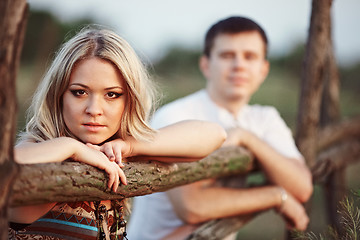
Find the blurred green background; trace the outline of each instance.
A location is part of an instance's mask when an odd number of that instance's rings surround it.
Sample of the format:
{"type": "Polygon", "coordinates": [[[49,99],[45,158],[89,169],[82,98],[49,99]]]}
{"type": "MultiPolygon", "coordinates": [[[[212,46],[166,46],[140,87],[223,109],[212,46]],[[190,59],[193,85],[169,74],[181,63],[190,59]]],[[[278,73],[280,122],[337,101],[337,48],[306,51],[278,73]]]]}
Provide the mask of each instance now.
{"type": "MultiPolygon", "coordinates": [[[[60,44],[65,41],[85,25],[94,22],[90,19],[84,19],[65,23],[61,22],[49,13],[40,11],[31,11],[30,13],[22,56],[21,65],[17,81],[18,115],[18,132],[23,129],[25,122],[25,112],[30,102],[32,95],[46,68],[51,61],[60,44]]],[[[272,105],[276,107],[290,127],[294,129],[296,122],[296,115],[298,107],[300,80],[304,50],[304,43],[301,43],[286,55],[274,58],[270,56],[271,70],[268,78],[250,102],[268,105],[272,105]]],[[[198,60],[202,49],[190,49],[180,46],[172,46],[165,56],[156,62],[147,63],[152,76],[159,86],[162,94],[161,105],[205,87],[205,81],[198,68],[198,60]]],[[[360,115],[360,83],[359,79],[360,73],[360,62],[345,66],[339,66],[341,85],[341,110],[343,118],[360,115]]],[[[239,232],[240,239],[283,239],[284,233],[284,225],[280,218],[272,210],[256,218],[239,232]]],[[[326,213],[324,209],[324,201],[321,188],[315,185],[315,191],[311,201],[311,221],[309,229],[317,233],[327,230],[326,213]]],[[[349,189],[360,189],[360,164],[355,164],[348,167],[347,172],[347,178],[349,189]]]]}

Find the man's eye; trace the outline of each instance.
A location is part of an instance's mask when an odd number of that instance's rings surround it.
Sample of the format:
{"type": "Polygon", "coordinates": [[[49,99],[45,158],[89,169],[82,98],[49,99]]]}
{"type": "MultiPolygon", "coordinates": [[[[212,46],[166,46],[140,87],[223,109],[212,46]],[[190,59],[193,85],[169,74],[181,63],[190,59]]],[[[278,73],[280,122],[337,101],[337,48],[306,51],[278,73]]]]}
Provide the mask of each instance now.
{"type": "Polygon", "coordinates": [[[257,55],[255,54],[249,53],[245,55],[245,58],[249,60],[252,60],[257,59],[257,55]]]}
{"type": "Polygon", "coordinates": [[[222,53],[220,56],[221,58],[226,59],[230,59],[234,57],[234,54],[230,53],[222,53]]]}
{"type": "Polygon", "coordinates": [[[71,93],[75,96],[82,96],[86,94],[87,93],[83,90],[71,90],[71,93]]]}

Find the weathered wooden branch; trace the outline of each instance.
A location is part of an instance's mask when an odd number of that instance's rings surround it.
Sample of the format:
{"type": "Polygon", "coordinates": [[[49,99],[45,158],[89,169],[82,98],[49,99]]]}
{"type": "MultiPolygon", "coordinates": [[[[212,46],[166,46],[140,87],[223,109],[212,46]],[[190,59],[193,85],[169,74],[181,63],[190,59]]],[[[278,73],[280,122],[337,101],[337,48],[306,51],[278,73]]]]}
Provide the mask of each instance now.
{"type": "Polygon", "coordinates": [[[344,120],[338,123],[333,124],[329,125],[326,126],[319,131],[317,145],[317,151],[320,152],[325,149],[333,145],[335,145],[344,140],[351,138],[360,138],[360,116],[358,116],[350,119],[344,120]]]}
{"type": "Polygon", "coordinates": [[[235,217],[232,217],[210,221],[204,224],[195,230],[186,240],[217,240],[222,239],[238,230],[254,217],[257,214],[250,214],[248,215],[239,216],[235,217]]]}
{"type": "Polygon", "coordinates": [[[153,161],[141,162],[129,162],[123,169],[127,177],[128,185],[121,185],[116,194],[106,188],[107,178],[106,173],[88,165],[76,162],[49,163],[45,164],[23,165],[20,168],[20,173],[13,187],[13,192],[11,198],[11,205],[14,206],[53,202],[80,201],[88,201],[110,199],[120,199],[149,194],[153,192],[164,191],[177,186],[182,185],[203,179],[239,174],[245,174],[253,168],[254,157],[246,149],[239,147],[228,147],[219,149],[205,158],[197,162],[187,163],[166,164],[153,161]]]}
{"type": "Polygon", "coordinates": [[[337,170],[342,169],[355,162],[360,161],[360,138],[354,139],[342,142],[331,148],[319,154],[318,159],[315,165],[311,169],[313,176],[313,181],[316,183],[324,183],[330,174],[337,170]]]}

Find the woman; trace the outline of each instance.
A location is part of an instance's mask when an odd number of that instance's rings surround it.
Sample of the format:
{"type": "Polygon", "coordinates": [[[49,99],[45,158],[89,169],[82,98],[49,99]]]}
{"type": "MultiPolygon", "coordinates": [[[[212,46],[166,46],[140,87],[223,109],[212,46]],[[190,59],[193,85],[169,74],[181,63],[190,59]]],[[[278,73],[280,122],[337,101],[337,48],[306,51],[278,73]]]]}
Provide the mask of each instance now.
{"type": "MultiPolygon", "coordinates": [[[[29,116],[25,132],[21,134],[19,142],[15,147],[15,158],[17,162],[23,164],[55,162],[63,161],[69,158],[92,165],[106,171],[109,176],[108,187],[116,191],[119,183],[126,184],[126,178],[122,170],[122,159],[139,155],[157,156],[160,161],[177,161],[181,156],[183,161],[192,161],[202,158],[220,146],[226,137],[224,130],[216,124],[199,121],[190,121],[182,122],[157,130],[152,129],[147,122],[151,112],[155,97],[153,84],[149,79],[144,67],[129,44],[113,32],[105,29],[85,29],[79,33],[63,45],[44,77],[35,94],[29,110],[29,116]]],[[[25,228],[15,234],[21,239],[32,238],[40,239],[75,238],[73,239],[117,238],[117,229],[110,229],[113,223],[119,223],[119,205],[106,201],[101,203],[53,203],[13,208],[9,210],[9,219],[14,229],[25,228]]]]}

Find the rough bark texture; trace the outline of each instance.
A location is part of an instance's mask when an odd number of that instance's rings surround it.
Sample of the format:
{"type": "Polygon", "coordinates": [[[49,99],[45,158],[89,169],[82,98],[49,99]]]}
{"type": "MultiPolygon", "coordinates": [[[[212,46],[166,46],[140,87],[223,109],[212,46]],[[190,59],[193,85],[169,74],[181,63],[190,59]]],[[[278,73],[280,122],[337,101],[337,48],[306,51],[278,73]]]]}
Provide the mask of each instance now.
{"type": "Polygon", "coordinates": [[[313,168],[312,167],[313,180],[315,183],[320,184],[325,183],[331,174],[336,171],[344,168],[356,162],[360,161],[360,139],[352,139],[338,144],[331,148],[321,153],[318,158],[317,162],[313,168]]]}
{"type": "Polygon", "coordinates": [[[317,145],[317,152],[320,152],[339,143],[340,142],[355,138],[360,139],[360,116],[358,116],[350,119],[344,120],[340,122],[329,124],[325,126],[321,129],[319,131],[317,145]]]}
{"type": "MultiPolygon", "coordinates": [[[[340,118],[339,95],[340,91],[339,86],[339,74],[333,50],[331,31],[331,21],[329,25],[328,47],[327,58],[325,63],[324,86],[320,116],[320,124],[321,128],[333,123],[339,122],[340,118]]],[[[328,199],[325,203],[326,207],[327,207],[328,219],[329,224],[335,228],[342,236],[344,233],[342,227],[340,214],[338,212],[338,207],[339,203],[345,196],[347,192],[345,173],[346,166],[335,169],[328,177],[324,187],[325,199],[328,199]]],[[[351,150],[346,153],[342,151],[337,151],[344,153],[343,157],[350,157],[351,150]]],[[[347,149],[341,143],[339,150],[347,149]]],[[[338,155],[336,151],[334,154],[338,155]]],[[[333,158],[332,155],[329,159],[333,158]]],[[[347,146],[349,149],[349,144],[347,146]]]]}
{"type": "Polygon", "coordinates": [[[229,147],[219,149],[207,157],[197,162],[189,163],[166,164],[157,162],[132,162],[125,165],[124,170],[127,177],[128,185],[121,185],[116,194],[106,189],[107,177],[105,173],[91,166],[76,162],[50,163],[46,164],[24,165],[20,166],[20,172],[14,184],[11,199],[11,206],[17,206],[27,204],[33,204],[51,202],[76,201],[88,201],[106,199],[120,199],[149,194],[153,192],[164,191],[177,186],[193,182],[201,179],[225,176],[239,174],[245,174],[253,168],[253,157],[246,149],[239,147],[229,147]]]}
{"type": "Polygon", "coordinates": [[[237,230],[241,228],[243,226],[254,217],[255,213],[250,215],[246,215],[221,219],[210,221],[204,224],[193,232],[186,240],[216,240],[223,239],[227,236],[233,233],[237,230]]]}
{"type": "Polygon", "coordinates": [[[311,17],[310,30],[307,42],[306,52],[303,67],[301,87],[301,92],[299,109],[297,119],[296,142],[301,152],[310,166],[314,164],[316,157],[316,144],[317,134],[320,117],[320,106],[322,97],[323,87],[324,66],[327,55],[327,50],[329,39],[330,14],[331,0],[313,0],[311,17]]]}
{"type": "Polygon", "coordinates": [[[7,239],[7,206],[9,199],[9,193],[13,179],[17,170],[15,162],[13,160],[13,145],[15,133],[16,113],[16,96],[15,85],[16,75],[20,60],[20,56],[25,30],[25,26],[27,9],[25,0],[4,0],[0,2],[0,82],[1,86],[0,91],[0,186],[0,239],[7,239]]]}

